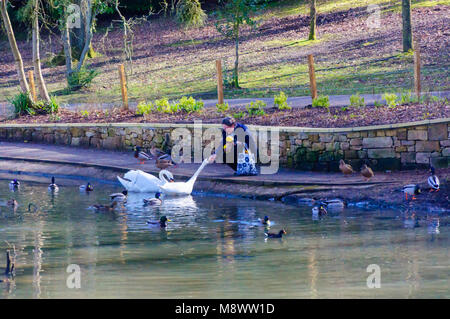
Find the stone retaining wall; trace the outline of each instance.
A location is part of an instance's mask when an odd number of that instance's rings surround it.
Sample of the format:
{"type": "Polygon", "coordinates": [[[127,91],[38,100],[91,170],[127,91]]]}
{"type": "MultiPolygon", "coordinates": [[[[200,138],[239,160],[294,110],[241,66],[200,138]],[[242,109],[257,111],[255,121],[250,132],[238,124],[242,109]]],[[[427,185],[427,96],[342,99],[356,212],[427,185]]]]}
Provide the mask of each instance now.
{"type": "MultiPolygon", "coordinates": [[[[411,123],[354,128],[319,129],[311,128],[279,127],[280,163],[285,166],[306,170],[337,170],[339,160],[343,159],[358,169],[366,160],[376,170],[392,170],[425,167],[432,163],[436,168],[448,167],[450,159],[450,119],[428,120],[411,123]]],[[[0,125],[0,140],[9,141],[21,141],[118,150],[131,150],[135,144],[147,149],[153,140],[159,148],[167,140],[174,128],[186,128],[192,133],[195,125],[171,124],[77,124],[11,125],[0,125]]],[[[205,124],[202,127],[203,131],[212,127],[221,127],[217,125],[205,124]]],[[[257,133],[262,129],[267,130],[267,127],[250,126],[257,133]]]]}

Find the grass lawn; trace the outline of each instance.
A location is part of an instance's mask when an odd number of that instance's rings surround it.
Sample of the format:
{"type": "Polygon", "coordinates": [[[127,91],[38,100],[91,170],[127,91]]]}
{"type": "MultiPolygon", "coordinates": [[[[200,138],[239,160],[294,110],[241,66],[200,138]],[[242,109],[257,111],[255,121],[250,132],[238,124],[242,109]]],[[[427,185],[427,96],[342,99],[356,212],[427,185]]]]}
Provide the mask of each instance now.
{"type": "MultiPolygon", "coordinates": [[[[309,7],[306,1],[286,1],[283,5],[270,6],[258,15],[259,24],[257,30],[243,29],[240,50],[240,89],[225,88],[225,98],[252,97],[271,97],[281,90],[292,96],[309,95],[309,77],[306,56],[310,53],[314,54],[319,94],[327,95],[342,94],[399,92],[412,90],[413,81],[413,56],[401,53],[401,23],[400,2],[355,0],[351,1],[318,1],[318,41],[307,41],[309,7]],[[382,10],[380,29],[371,29],[366,26],[368,15],[366,8],[369,3],[379,4],[382,10]]],[[[213,20],[201,29],[181,31],[173,21],[158,18],[138,28],[135,33],[133,72],[128,74],[128,92],[130,101],[152,100],[163,97],[178,98],[184,95],[192,95],[197,98],[212,99],[216,97],[215,60],[222,59],[226,79],[230,77],[234,61],[234,44],[224,39],[216,32],[213,20]]],[[[422,85],[425,91],[450,90],[448,74],[450,29],[448,19],[450,12],[450,0],[444,1],[413,1],[413,16],[415,36],[420,40],[422,59],[422,85]]],[[[120,48],[122,42],[120,29],[110,30],[107,38],[102,38],[106,28],[99,28],[92,45],[102,55],[88,61],[88,66],[99,69],[100,73],[90,88],[68,94],[63,94],[65,86],[64,67],[45,67],[44,73],[50,93],[58,96],[58,100],[63,103],[119,103],[121,99],[117,66],[123,58],[120,48]]],[[[5,76],[0,77],[0,103],[18,92],[18,82],[11,56],[7,63],[1,62],[0,74],[4,70],[5,76]]],[[[7,43],[2,41],[0,54],[9,54],[7,43]]],[[[27,69],[31,68],[30,54],[23,54],[27,69]]],[[[61,49],[57,45],[52,49],[55,54],[61,49]]]]}

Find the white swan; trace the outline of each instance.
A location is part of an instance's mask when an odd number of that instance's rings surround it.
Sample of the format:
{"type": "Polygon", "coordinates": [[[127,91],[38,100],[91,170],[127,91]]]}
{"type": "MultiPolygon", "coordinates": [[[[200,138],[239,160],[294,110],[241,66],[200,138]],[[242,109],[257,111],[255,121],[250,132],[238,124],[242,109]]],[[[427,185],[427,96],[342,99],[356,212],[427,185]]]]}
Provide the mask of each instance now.
{"type": "Polygon", "coordinates": [[[165,194],[168,195],[190,195],[192,192],[194,184],[197,178],[200,173],[208,163],[208,159],[205,159],[201,165],[191,178],[186,182],[178,182],[166,183],[160,186],[161,191],[165,194]]]}
{"type": "Polygon", "coordinates": [[[119,181],[128,192],[144,192],[142,193],[151,192],[159,192],[161,186],[170,181],[174,179],[172,173],[166,170],[161,170],[159,173],[159,179],[153,175],[144,172],[140,170],[131,170],[124,175],[124,179],[118,176],[117,177],[119,181]]]}

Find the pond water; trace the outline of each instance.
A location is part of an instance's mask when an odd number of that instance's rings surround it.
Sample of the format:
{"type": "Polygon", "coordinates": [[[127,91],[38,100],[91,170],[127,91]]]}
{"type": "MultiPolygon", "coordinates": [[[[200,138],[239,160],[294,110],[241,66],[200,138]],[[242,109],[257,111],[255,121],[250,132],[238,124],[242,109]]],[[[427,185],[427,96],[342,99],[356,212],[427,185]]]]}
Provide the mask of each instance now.
{"type": "Polygon", "coordinates": [[[23,182],[20,191],[10,192],[7,180],[0,180],[0,266],[3,273],[7,243],[16,245],[16,276],[13,281],[0,283],[0,297],[5,298],[345,298],[351,297],[360,298],[382,297],[387,298],[450,298],[449,277],[449,217],[441,213],[439,228],[424,217],[416,222],[406,218],[402,211],[348,209],[331,212],[322,220],[313,220],[310,207],[301,208],[278,203],[208,195],[165,199],[161,207],[142,206],[143,194],[130,194],[124,208],[112,213],[98,213],[88,207],[97,203],[108,203],[108,194],[122,190],[111,185],[95,185],[95,191],[88,195],[80,193],[77,186],[61,187],[57,195],[48,194],[47,185],[23,182]],[[275,232],[284,227],[288,234],[282,239],[265,240],[264,229],[255,222],[268,214],[274,223],[270,231],[275,232]],[[69,275],[66,271],[69,264],[78,264],[81,270],[81,289],[68,289],[66,282],[69,275]],[[381,271],[381,288],[368,289],[366,281],[369,274],[367,266],[376,263],[381,271]],[[147,220],[157,220],[162,214],[173,220],[165,230],[147,225],[147,220]],[[9,198],[15,198],[20,204],[16,211],[4,205],[9,198]],[[38,212],[28,212],[30,201],[39,207],[38,212]]]}

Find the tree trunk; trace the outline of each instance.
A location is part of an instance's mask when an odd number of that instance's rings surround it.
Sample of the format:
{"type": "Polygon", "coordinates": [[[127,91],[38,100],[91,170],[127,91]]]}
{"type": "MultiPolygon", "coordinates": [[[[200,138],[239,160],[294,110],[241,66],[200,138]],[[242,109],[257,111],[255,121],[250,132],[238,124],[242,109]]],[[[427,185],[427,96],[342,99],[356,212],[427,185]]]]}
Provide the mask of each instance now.
{"type": "Polygon", "coordinates": [[[239,83],[238,71],[239,61],[239,25],[236,25],[235,28],[235,64],[233,78],[233,84],[235,88],[240,88],[239,83]]]}
{"type": "Polygon", "coordinates": [[[80,57],[76,71],[79,72],[83,64],[87,54],[91,47],[92,29],[92,25],[94,17],[92,10],[92,1],[90,0],[86,0],[87,3],[85,19],[85,34],[86,34],[84,46],[82,53],[81,53],[80,57]]]}
{"type": "Polygon", "coordinates": [[[34,0],[33,7],[34,7],[32,29],[32,43],[33,59],[34,71],[36,76],[39,89],[39,95],[41,99],[47,102],[50,102],[50,98],[46,87],[44,79],[42,74],[40,58],[40,48],[39,50],[40,43],[40,39],[39,32],[40,34],[39,25],[39,0],[34,0]]]}
{"type": "Polygon", "coordinates": [[[402,20],[403,28],[402,26],[403,32],[403,52],[408,52],[408,51],[413,49],[413,37],[412,32],[411,11],[411,0],[402,0],[402,20]]]}
{"type": "Polygon", "coordinates": [[[26,77],[24,69],[23,61],[19,50],[17,44],[11,24],[7,10],[7,0],[0,1],[0,9],[4,24],[5,30],[6,30],[10,46],[17,66],[17,70],[20,84],[22,92],[28,96],[31,102],[32,99],[28,83],[26,77]]]}
{"type": "Polygon", "coordinates": [[[65,57],[66,71],[66,77],[68,85],[69,85],[69,78],[73,71],[71,50],[70,37],[69,29],[67,25],[67,23],[65,23],[63,27],[62,34],[62,39],[64,50],[65,57]]]}
{"type": "Polygon", "coordinates": [[[310,0],[310,25],[309,40],[315,40],[316,38],[316,0],[310,0]]]}

